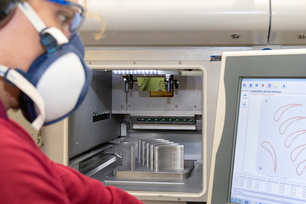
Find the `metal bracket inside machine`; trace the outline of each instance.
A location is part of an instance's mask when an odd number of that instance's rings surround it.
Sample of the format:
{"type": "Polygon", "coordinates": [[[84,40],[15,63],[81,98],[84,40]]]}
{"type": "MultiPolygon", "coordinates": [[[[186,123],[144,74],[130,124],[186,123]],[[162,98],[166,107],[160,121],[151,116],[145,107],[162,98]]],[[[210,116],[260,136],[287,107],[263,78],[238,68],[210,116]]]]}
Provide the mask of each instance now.
{"type": "MultiPolygon", "coordinates": [[[[167,93],[171,93],[171,92],[174,88],[174,86],[177,90],[178,88],[179,81],[173,78],[173,75],[167,74],[165,76],[165,83],[167,87],[167,93]]],[[[129,90],[134,88],[134,84],[138,83],[136,79],[135,81],[133,78],[133,75],[126,75],[122,77],[125,82],[125,93],[129,93],[129,90]]]]}
{"type": "Polygon", "coordinates": [[[129,93],[129,89],[133,89],[133,86],[135,82],[136,84],[137,80],[133,80],[133,75],[125,75],[127,76],[123,76],[123,80],[125,81],[125,93],[129,93]]]}
{"type": "Polygon", "coordinates": [[[176,79],[174,79],[174,75],[180,75],[180,72],[171,70],[172,71],[156,70],[113,70],[112,74],[118,74],[123,75],[123,79],[125,83],[125,93],[129,93],[129,89],[133,89],[134,85],[134,84],[138,84],[138,81],[134,79],[136,78],[134,77],[141,76],[149,77],[160,76],[164,76],[165,80],[165,84],[167,88],[167,93],[171,93],[171,91],[174,90],[174,86],[177,90],[178,88],[179,81],[176,79]]]}
{"type": "Polygon", "coordinates": [[[173,75],[166,74],[168,75],[166,75],[167,93],[169,93],[175,88],[173,87],[174,85],[177,90],[178,88],[179,81],[175,79],[174,81],[173,76],[173,75]]]}

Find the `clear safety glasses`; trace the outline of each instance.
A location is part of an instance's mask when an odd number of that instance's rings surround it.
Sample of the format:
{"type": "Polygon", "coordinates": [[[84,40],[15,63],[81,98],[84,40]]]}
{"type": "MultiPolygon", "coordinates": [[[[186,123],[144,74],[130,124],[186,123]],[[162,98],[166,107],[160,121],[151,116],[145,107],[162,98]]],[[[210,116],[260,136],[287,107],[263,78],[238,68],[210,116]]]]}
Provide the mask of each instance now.
{"type": "MultiPolygon", "coordinates": [[[[82,6],[74,2],[65,0],[46,0],[61,5],[62,5],[65,11],[60,14],[60,17],[63,25],[68,27],[70,34],[74,34],[78,32],[83,23],[85,18],[84,9],[82,6]]],[[[17,3],[23,2],[23,0],[4,0],[4,2],[6,1],[7,3],[0,4],[0,28],[4,26],[12,17],[17,7],[17,3]]]]}
{"type": "Polygon", "coordinates": [[[64,7],[66,7],[66,11],[68,12],[64,12],[61,16],[62,23],[69,26],[69,32],[72,34],[74,34],[78,32],[83,23],[85,18],[84,9],[82,6],[72,1],[62,0],[47,0],[61,5],[64,7]]]}

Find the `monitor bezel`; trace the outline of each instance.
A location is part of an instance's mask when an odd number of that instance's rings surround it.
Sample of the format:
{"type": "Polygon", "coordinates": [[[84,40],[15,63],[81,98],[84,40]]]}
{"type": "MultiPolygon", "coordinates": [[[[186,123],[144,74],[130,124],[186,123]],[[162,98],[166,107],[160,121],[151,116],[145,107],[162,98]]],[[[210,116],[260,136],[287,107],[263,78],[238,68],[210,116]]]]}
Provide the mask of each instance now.
{"type": "MultiPolygon", "coordinates": [[[[261,51],[256,51],[224,53],[221,68],[221,73],[225,75],[220,77],[220,82],[219,95],[223,94],[226,99],[225,112],[223,116],[217,116],[216,123],[216,127],[224,126],[221,132],[215,130],[214,149],[212,161],[212,173],[210,179],[210,186],[208,198],[208,203],[215,204],[231,203],[231,191],[232,185],[233,165],[235,153],[235,148],[237,132],[237,125],[239,113],[240,96],[242,80],[244,78],[272,79],[283,78],[306,78],[306,49],[299,49],[295,50],[261,51]],[[230,118],[234,118],[234,122],[229,122],[230,118]],[[229,143],[229,140],[231,145],[225,145],[229,143]]],[[[222,101],[218,102],[218,106],[222,105],[222,101]]],[[[218,100],[223,100],[220,96],[218,100]]]]}
{"type": "Polygon", "coordinates": [[[230,168],[229,185],[227,197],[227,202],[232,204],[231,199],[232,184],[234,169],[234,165],[236,149],[237,134],[238,124],[240,109],[241,93],[241,89],[242,79],[246,77],[239,77],[239,84],[238,82],[239,89],[237,97],[237,102],[235,119],[234,136],[232,146],[232,150],[230,168]]]}

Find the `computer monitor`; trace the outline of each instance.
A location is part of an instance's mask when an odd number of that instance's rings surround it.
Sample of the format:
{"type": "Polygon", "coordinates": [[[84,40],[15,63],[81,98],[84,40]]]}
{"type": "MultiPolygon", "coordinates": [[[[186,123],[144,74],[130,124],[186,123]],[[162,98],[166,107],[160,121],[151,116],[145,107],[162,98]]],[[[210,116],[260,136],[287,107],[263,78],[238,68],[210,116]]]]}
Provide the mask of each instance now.
{"type": "Polygon", "coordinates": [[[247,52],[225,53],[222,57],[222,63],[218,102],[212,162],[211,175],[209,186],[208,204],[225,204],[230,203],[259,204],[306,203],[306,49],[298,50],[260,51],[247,52]]]}

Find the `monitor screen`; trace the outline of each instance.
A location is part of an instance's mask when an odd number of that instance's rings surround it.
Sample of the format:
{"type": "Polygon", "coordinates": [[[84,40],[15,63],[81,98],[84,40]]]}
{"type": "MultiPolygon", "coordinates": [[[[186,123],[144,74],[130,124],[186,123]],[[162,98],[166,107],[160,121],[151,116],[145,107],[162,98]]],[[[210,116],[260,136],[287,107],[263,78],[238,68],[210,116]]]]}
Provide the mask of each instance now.
{"type": "Polygon", "coordinates": [[[306,203],[306,98],[306,79],[296,78],[241,78],[240,85],[239,101],[237,109],[238,113],[234,146],[233,162],[229,192],[228,201],[232,203],[255,204],[306,203]]]}

